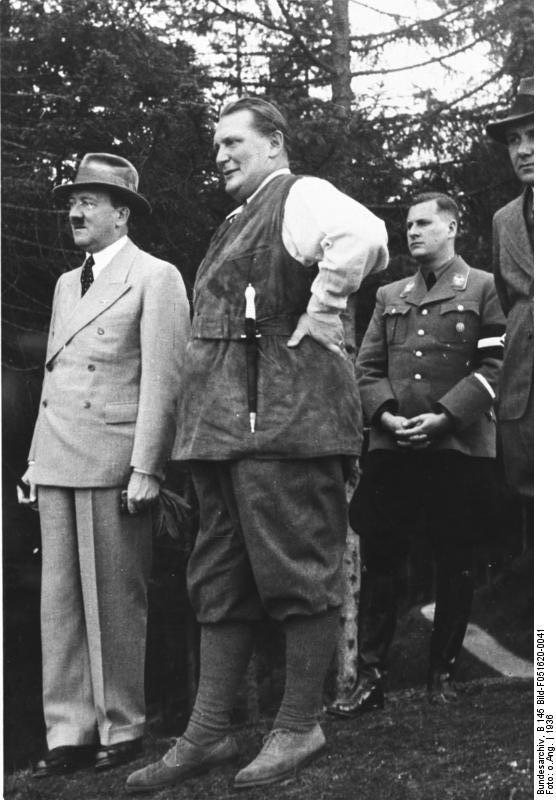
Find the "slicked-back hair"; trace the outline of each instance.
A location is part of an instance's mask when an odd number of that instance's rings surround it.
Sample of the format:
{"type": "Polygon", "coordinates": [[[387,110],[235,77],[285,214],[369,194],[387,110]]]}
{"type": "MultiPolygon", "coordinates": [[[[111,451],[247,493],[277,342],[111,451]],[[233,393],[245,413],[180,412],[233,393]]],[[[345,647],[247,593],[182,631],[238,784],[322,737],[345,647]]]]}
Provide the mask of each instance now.
{"type": "Polygon", "coordinates": [[[411,198],[408,209],[413,207],[421,203],[432,201],[436,201],[438,211],[441,211],[447,213],[455,219],[459,225],[460,211],[458,204],[452,197],[445,193],[441,192],[430,191],[428,192],[423,192],[411,198]]]}
{"type": "Polygon", "coordinates": [[[253,126],[258,133],[268,138],[277,130],[283,133],[285,153],[289,152],[291,141],[291,136],[287,122],[285,118],[278,108],[269,102],[257,97],[245,96],[238,100],[227,103],[221,112],[220,118],[245,110],[250,111],[253,117],[253,126]]]}

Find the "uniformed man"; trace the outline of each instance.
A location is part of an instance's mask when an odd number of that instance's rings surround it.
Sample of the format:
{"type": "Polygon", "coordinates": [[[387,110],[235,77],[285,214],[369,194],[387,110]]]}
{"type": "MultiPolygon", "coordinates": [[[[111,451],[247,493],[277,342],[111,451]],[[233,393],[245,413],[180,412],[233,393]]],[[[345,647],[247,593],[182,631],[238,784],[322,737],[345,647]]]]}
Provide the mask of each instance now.
{"type": "Polygon", "coordinates": [[[488,504],[488,487],[495,454],[495,423],[492,407],[495,398],[502,354],[501,339],[505,326],[491,274],[468,266],[455,252],[459,208],[448,195],[427,192],[415,198],[408,211],[407,238],[410,253],[420,265],[416,274],[378,289],[375,310],[360,350],[356,366],[365,420],[369,426],[369,445],[362,478],[349,511],[352,526],[363,538],[364,573],[359,648],[360,677],[352,696],[338,700],[328,708],[331,713],[349,717],[384,704],[382,679],[395,629],[398,573],[410,546],[422,532],[431,546],[436,568],[436,604],[430,650],[428,685],[430,701],[446,701],[455,697],[454,669],[467,626],[472,598],[472,543],[480,534],[488,504]]]}
{"type": "Polygon", "coordinates": [[[161,760],[129,776],[126,789],[140,792],[158,789],[237,757],[238,747],[230,732],[230,712],[252,651],[254,624],[266,613],[284,624],[286,643],[286,683],[284,696],[271,732],[257,758],[235,776],[236,789],[273,783],[288,777],[323,748],[325,739],[318,721],[325,675],[335,646],[342,593],[341,572],[347,525],[343,464],[346,456],[357,456],[362,437],[360,403],[352,365],[345,353],[340,313],[366,273],[385,268],[387,256],[385,223],[322,179],[293,176],[288,168],[287,125],[279,110],[263,100],[246,97],[224,108],[215,133],[216,161],[228,192],[240,206],[217,231],[197,274],[194,296],[193,340],[189,349],[183,432],[175,455],[189,461],[200,506],[200,531],[187,569],[190,597],[202,627],[199,689],[186,732],[161,760]],[[255,351],[245,338],[255,314],[258,342],[255,351]]]}
{"type": "Polygon", "coordinates": [[[514,171],[522,186],[521,194],[498,211],[493,218],[493,268],[496,285],[502,307],[508,317],[503,366],[500,383],[499,421],[506,478],[510,487],[523,498],[522,502],[532,516],[533,476],[533,311],[534,191],[534,90],[533,77],[521,80],[513,106],[505,117],[487,125],[486,130],[491,138],[506,145],[514,171]]]}

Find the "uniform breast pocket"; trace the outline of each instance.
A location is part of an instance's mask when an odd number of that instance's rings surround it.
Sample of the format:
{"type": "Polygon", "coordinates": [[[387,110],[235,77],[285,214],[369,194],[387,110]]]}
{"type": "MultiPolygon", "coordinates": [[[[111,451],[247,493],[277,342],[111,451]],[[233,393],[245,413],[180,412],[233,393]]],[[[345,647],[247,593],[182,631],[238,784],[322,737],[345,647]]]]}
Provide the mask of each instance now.
{"type": "Polygon", "coordinates": [[[409,314],[410,307],[406,305],[387,305],[383,313],[383,316],[386,334],[386,339],[389,344],[402,344],[406,339],[408,334],[409,314]]]}
{"type": "Polygon", "coordinates": [[[480,311],[478,303],[470,301],[459,300],[442,304],[438,321],[438,327],[436,334],[438,340],[445,343],[452,344],[476,342],[478,338],[480,326],[480,311]]]}

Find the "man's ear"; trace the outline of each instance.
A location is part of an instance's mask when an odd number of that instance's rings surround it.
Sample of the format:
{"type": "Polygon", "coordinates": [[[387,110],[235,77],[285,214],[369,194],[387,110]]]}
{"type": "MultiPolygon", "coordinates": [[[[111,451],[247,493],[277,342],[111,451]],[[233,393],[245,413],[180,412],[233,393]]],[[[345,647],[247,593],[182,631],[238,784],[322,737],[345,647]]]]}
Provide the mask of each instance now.
{"type": "Polygon", "coordinates": [[[130,215],[130,211],[129,207],[125,206],[117,206],[116,209],[117,215],[116,222],[118,227],[120,227],[127,224],[129,220],[130,215]]]}
{"type": "Polygon", "coordinates": [[[270,155],[274,158],[284,152],[284,137],[282,131],[278,130],[274,130],[268,139],[271,145],[271,151],[270,155]]]}
{"type": "Polygon", "coordinates": [[[458,224],[456,220],[452,218],[449,223],[449,228],[451,235],[452,233],[454,237],[454,239],[457,234],[458,230],[458,224]]]}

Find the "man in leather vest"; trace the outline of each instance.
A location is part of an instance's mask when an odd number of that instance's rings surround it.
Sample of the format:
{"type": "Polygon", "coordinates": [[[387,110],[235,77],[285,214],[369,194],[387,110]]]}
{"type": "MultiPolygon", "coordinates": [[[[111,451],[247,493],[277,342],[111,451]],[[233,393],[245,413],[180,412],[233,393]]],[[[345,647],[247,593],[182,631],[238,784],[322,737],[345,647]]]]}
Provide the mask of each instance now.
{"type": "Polygon", "coordinates": [[[473,593],[472,567],[473,545],[487,532],[493,493],[496,429],[493,411],[502,356],[501,338],[505,328],[491,273],[468,266],[454,250],[459,216],[457,204],[446,194],[431,192],[416,196],[408,211],[407,236],[409,251],[420,267],[415,275],[379,288],[374,313],[359,352],[356,365],[364,416],[369,428],[369,444],[362,475],[350,508],[350,524],[361,537],[365,567],[360,604],[359,655],[359,681],[351,697],[337,700],[327,711],[348,718],[383,705],[383,678],[395,629],[401,567],[408,551],[418,543],[419,553],[431,551],[435,564],[436,601],[429,657],[428,691],[431,702],[448,702],[456,698],[454,672],[469,618],[473,593]]]}
{"type": "Polygon", "coordinates": [[[500,387],[499,421],[506,478],[510,487],[521,496],[523,505],[527,509],[528,522],[532,526],[533,464],[533,313],[534,191],[534,90],[533,77],[521,80],[513,106],[504,118],[491,123],[486,128],[488,136],[506,146],[514,171],[522,186],[521,194],[495,213],[493,221],[493,269],[496,286],[502,307],[508,318],[500,387]]]}
{"type": "Polygon", "coordinates": [[[384,223],[324,180],[291,175],[288,165],[286,121],[274,106],[258,98],[244,98],[225,107],[215,131],[216,161],[227,191],[240,205],[220,226],[198,271],[194,293],[193,339],[188,352],[181,438],[177,440],[174,456],[189,461],[200,506],[200,531],[188,567],[189,594],[201,625],[201,667],[197,699],[185,733],[161,760],[128,777],[127,791],[153,791],[235,758],[239,748],[230,734],[230,711],[252,652],[254,625],[266,614],[284,624],[286,643],[286,687],[271,733],[257,758],[235,776],[235,789],[263,785],[286,779],[322,749],[325,739],[318,722],[324,679],[335,645],[342,594],[341,567],[348,522],[343,469],[346,458],[359,455],[362,434],[360,403],[351,362],[346,355],[340,314],[366,274],[386,268],[387,238],[384,223]],[[256,365],[245,321],[256,316],[256,365]]]}

